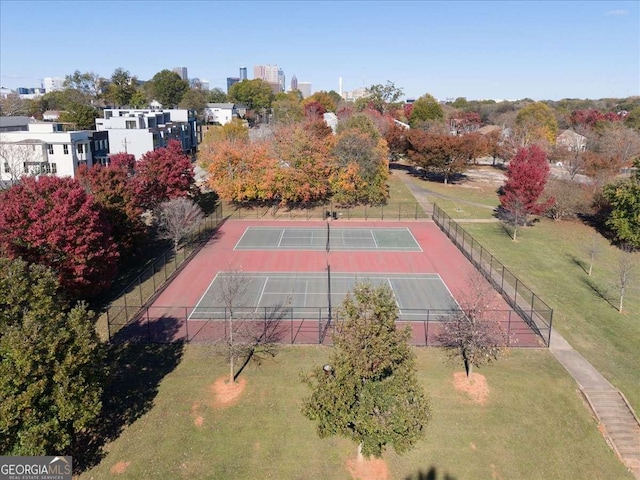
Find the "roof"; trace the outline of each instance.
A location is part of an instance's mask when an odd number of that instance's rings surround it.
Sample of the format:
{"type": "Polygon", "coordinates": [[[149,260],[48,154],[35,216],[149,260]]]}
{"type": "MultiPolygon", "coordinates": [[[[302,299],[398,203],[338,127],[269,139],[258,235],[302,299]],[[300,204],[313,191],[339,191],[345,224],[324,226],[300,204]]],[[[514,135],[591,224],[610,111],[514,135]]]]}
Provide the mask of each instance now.
{"type": "Polygon", "coordinates": [[[235,105],[234,103],[207,103],[205,108],[211,108],[230,109],[234,109],[235,105]]]}
{"type": "Polygon", "coordinates": [[[558,139],[577,140],[585,139],[587,138],[573,131],[574,130],[567,129],[559,135],[558,134],[558,139]]]}
{"type": "Polygon", "coordinates": [[[26,127],[31,120],[31,118],[27,116],[0,116],[0,128],[7,127],[25,126],[26,127]]]}
{"type": "Polygon", "coordinates": [[[501,131],[502,129],[503,128],[497,125],[487,125],[483,127],[482,127],[477,130],[478,133],[485,135],[491,133],[495,131],[501,131]]]}

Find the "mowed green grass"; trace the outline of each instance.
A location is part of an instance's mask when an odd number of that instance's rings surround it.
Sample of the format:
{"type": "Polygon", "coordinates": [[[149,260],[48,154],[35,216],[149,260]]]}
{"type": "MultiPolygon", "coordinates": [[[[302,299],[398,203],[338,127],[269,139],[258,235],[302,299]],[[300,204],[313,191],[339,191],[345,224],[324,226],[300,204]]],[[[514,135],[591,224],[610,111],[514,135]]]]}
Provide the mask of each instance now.
{"type": "MultiPolygon", "coordinates": [[[[242,374],[247,383],[238,404],[224,408],[214,407],[210,387],[216,379],[226,374],[226,365],[205,346],[188,345],[179,366],[162,380],[150,411],[127,428],[107,449],[107,454],[98,466],[79,477],[86,479],[121,478],[125,479],[172,478],[250,479],[350,479],[345,462],[356,454],[356,444],[341,438],[319,439],[313,423],[300,414],[300,406],[308,391],[300,381],[300,374],[328,361],[330,347],[310,346],[284,347],[278,356],[258,367],[250,366],[242,374]],[[127,465],[120,474],[111,473],[116,464],[127,465]],[[194,419],[202,415],[202,426],[195,426],[194,419]]],[[[391,479],[445,478],[466,479],[522,478],[531,479],[569,478],[618,479],[632,478],[600,435],[573,381],[547,350],[518,350],[496,363],[476,371],[486,377],[490,395],[485,404],[478,404],[453,387],[453,373],[462,369],[446,362],[442,350],[416,349],[419,378],[431,400],[433,415],[424,439],[411,451],[400,457],[392,451],[385,453],[391,479]]]]}
{"type": "Polygon", "coordinates": [[[463,224],[467,231],[554,309],[553,325],[569,342],[580,353],[613,384],[624,393],[636,412],[640,411],[640,251],[633,255],[633,278],[625,293],[623,313],[618,312],[619,293],[616,285],[618,277],[620,250],[596,233],[596,238],[599,251],[595,259],[592,276],[588,276],[589,257],[587,250],[593,239],[594,229],[579,222],[556,222],[544,219],[532,227],[518,229],[518,242],[513,242],[500,224],[463,224]]]}

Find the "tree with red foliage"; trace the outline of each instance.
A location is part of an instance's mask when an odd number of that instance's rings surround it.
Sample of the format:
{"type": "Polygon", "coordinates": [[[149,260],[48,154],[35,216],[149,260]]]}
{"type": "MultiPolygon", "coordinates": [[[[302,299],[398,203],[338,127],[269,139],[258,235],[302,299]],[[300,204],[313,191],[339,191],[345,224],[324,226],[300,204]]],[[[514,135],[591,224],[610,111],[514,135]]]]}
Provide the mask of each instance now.
{"type": "Polygon", "coordinates": [[[594,128],[603,122],[615,122],[622,121],[624,118],[613,112],[604,113],[594,109],[581,109],[573,111],[570,117],[570,122],[572,126],[585,125],[594,128]]]}
{"type": "Polygon", "coordinates": [[[146,227],[141,218],[142,210],[137,204],[137,200],[133,178],[133,171],[135,163],[135,158],[132,154],[120,153],[111,156],[109,166],[97,165],[90,169],[83,165],[78,171],[78,178],[80,182],[94,198],[95,203],[99,204],[109,222],[112,226],[112,236],[119,249],[121,256],[133,250],[141,244],[146,234],[146,227]]]}
{"type": "Polygon", "coordinates": [[[50,267],[57,275],[61,284],[71,297],[78,299],[87,298],[101,292],[109,286],[117,271],[118,252],[110,234],[111,228],[93,199],[76,179],[45,176],[38,178],[24,177],[19,184],[0,194],[0,251],[10,259],[22,257],[25,261],[50,267]]]}
{"type": "Polygon", "coordinates": [[[539,204],[539,199],[543,193],[549,176],[550,168],[544,151],[535,144],[529,147],[521,148],[509,164],[505,183],[501,189],[500,200],[505,220],[514,226],[513,235],[513,240],[517,240],[517,230],[519,225],[529,225],[531,215],[538,215],[546,211],[554,202],[553,197],[539,204]]]}
{"type": "Polygon", "coordinates": [[[446,134],[434,134],[426,132],[422,130],[412,129],[408,133],[409,148],[408,153],[409,157],[417,166],[421,167],[430,172],[442,176],[445,184],[447,184],[449,179],[456,174],[463,173],[468,167],[467,161],[469,153],[463,147],[462,137],[454,136],[446,134]]]}
{"type": "Polygon", "coordinates": [[[325,107],[321,103],[317,101],[312,101],[304,104],[304,113],[305,117],[312,119],[319,118],[323,116],[326,111],[325,107]]]}
{"type": "Polygon", "coordinates": [[[409,130],[405,127],[394,122],[391,122],[384,136],[389,148],[389,150],[394,160],[402,155],[406,154],[409,146],[409,143],[407,138],[409,130]]]}
{"type": "Polygon", "coordinates": [[[146,209],[153,209],[163,202],[174,198],[185,197],[189,195],[195,182],[193,166],[188,156],[183,153],[180,142],[172,139],[165,148],[161,148],[145,153],[136,165],[135,184],[139,207],[146,209]]]}

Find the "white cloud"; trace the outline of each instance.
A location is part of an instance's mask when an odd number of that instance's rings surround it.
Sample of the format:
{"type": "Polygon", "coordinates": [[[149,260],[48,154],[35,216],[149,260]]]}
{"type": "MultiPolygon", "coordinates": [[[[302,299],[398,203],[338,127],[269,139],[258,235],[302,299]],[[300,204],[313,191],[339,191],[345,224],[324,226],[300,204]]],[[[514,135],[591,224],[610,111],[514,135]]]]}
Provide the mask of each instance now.
{"type": "Polygon", "coordinates": [[[606,12],[605,15],[610,16],[623,16],[628,15],[629,11],[625,10],[617,9],[619,10],[611,10],[606,12]]]}

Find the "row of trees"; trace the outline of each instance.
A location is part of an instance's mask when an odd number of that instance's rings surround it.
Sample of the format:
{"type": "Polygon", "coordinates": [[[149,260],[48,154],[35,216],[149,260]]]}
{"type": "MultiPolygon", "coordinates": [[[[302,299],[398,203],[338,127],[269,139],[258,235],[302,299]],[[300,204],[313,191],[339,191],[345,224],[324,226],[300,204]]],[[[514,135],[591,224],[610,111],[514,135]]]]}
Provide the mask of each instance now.
{"type": "Polygon", "coordinates": [[[271,137],[250,142],[248,135],[237,134],[239,126],[233,123],[213,130],[202,149],[199,157],[200,163],[210,171],[210,185],[224,200],[238,202],[261,202],[275,204],[311,203],[322,202],[330,198],[342,204],[355,204],[360,203],[377,204],[385,202],[388,196],[386,183],[388,176],[388,148],[373,120],[364,114],[352,115],[341,123],[335,136],[319,115],[320,108],[310,109],[305,121],[297,124],[285,125],[275,129],[271,137]]]}
{"type": "Polygon", "coordinates": [[[118,260],[124,262],[141,247],[149,232],[142,216],[143,211],[156,209],[163,201],[193,194],[194,179],[193,168],[189,158],[183,154],[179,142],[173,140],[167,147],[149,152],[136,163],[132,155],[124,154],[112,155],[110,166],[96,166],[89,170],[81,169],[77,179],[48,176],[22,178],[18,184],[0,193],[0,253],[10,259],[22,258],[30,264],[42,264],[54,270],[61,285],[72,298],[88,298],[104,291],[110,284],[117,272],[118,260]]]}

